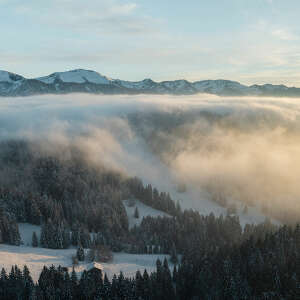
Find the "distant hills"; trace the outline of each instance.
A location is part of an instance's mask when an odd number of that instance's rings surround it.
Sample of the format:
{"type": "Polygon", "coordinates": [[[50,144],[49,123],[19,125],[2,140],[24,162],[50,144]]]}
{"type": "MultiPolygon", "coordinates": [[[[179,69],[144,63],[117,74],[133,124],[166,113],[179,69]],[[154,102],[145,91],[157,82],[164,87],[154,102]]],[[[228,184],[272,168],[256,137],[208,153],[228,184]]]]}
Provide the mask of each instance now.
{"type": "Polygon", "coordinates": [[[150,79],[146,79],[134,82],[117,79],[113,79],[90,70],[78,69],[64,72],[56,72],[44,77],[34,78],[30,79],[10,72],[0,70],[0,96],[5,96],[9,97],[16,96],[25,96],[47,94],[87,93],[96,94],[161,94],[188,95],[200,93],[206,93],[223,96],[265,96],[288,97],[300,97],[300,88],[290,87],[283,85],[275,85],[269,84],[245,86],[236,81],[224,80],[206,80],[191,82],[184,80],[180,80],[156,82],[150,79]]]}

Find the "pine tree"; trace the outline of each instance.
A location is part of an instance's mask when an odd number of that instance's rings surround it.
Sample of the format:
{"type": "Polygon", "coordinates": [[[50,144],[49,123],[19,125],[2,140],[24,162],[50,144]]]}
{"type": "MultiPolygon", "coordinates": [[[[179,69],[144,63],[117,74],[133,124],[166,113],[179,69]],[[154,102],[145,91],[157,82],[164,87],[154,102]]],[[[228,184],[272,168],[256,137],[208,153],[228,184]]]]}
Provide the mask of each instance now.
{"type": "Polygon", "coordinates": [[[21,243],[21,239],[17,223],[12,223],[9,230],[9,243],[12,245],[19,246],[21,243]]]}
{"type": "Polygon", "coordinates": [[[85,257],[84,250],[82,246],[79,246],[77,250],[77,251],[76,255],[79,261],[84,261],[85,257]]]}
{"type": "Polygon", "coordinates": [[[63,231],[63,248],[66,249],[70,247],[71,242],[70,235],[70,231],[66,228],[64,228],[63,231]]]}
{"type": "Polygon", "coordinates": [[[92,247],[92,248],[88,250],[87,257],[88,261],[91,262],[95,261],[96,257],[96,252],[94,247],[92,247]]]}
{"type": "Polygon", "coordinates": [[[1,270],[0,280],[5,283],[8,279],[8,277],[5,269],[3,267],[1,270]]]}
{"type": "Polygon", "coordinates": [[[176,285],[178,273],[177,270],[176,265],[174,265],[173,272],[173,277],[172,275],[173,281],[176,285]]]}
{"type": "Polygon", "coordinates": [[[74,229],[73,230],[71,236],[71,242],[73,246],[78,246],[79,238],[79,231],[77,227],[74,229]]]}
{"type": "Polygon", "coordinates": [[[32,297],[34,290],[34,284],[32,279],[30,275],[30,272],[27,266],[25,265],[23,269],[23,283],[24,287],[23,296],[24,299],[32,299],[32,297]]]}
{"type": "Polygon", "coordinates": [[[32,247],[38,247],[38,239],[36,233],[37,232],[33,232],[32,237],[32,247]]]}
{"type": "Polygon", "coordinates": [[[40,241],[40,245],[45,248],[48,248],[49,243],[48,238],[48,228],[47,223],[43,223],[41,227],[40,241]]]}
{"type": "Polygon", "coordinates": [[[171,251],[170,256],[171,254],[170,260],[173,264],[177,264],[178,262],[178,260],[176,248],[174,242],[171,249],[171,251]]]}
{"type": "Polygon", "coordinates": [[[112,296],[111,289],[111,284],[109,280],[108,279],[107,275],[105,273],[104,277],[103,286],[103,290],[102,294],[104,299],[111,299],[111,294],[112,296]]]}
{"type": "Polygon", "coordinates": [[[75,271],[74,267],[72,268],[71,279],[71,288],[73,299],[76,299],[77,294],[78,280],[77,275],[75,271]]]}
{"type": "Polygon", "coordinates": [[[143,294],[144,296],[144,281],[142,276],[139,270],[136,272],[135,281],[135,285],[136,295],[138,299],[144,299],[143,294]]]}
{"type": "Polygon", "coordinates": [[[139,213],[137,205],[135,208],[134,217],[135,218],[139,219],[137,218],[139,218],[139,213]]]}

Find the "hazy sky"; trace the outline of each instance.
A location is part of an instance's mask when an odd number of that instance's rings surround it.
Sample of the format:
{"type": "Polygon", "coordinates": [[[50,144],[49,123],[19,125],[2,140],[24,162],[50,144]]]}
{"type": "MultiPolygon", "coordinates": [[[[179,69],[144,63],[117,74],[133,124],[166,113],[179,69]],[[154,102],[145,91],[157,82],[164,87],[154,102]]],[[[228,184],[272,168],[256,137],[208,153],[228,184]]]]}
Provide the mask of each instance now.
{"type": "Polygon", "coordinates": [[[186,1],[178,0],[51,0],[47,1],[35,0],[0,0],[0,69],[7,70],[29,77],[46,75],[52,72],[80,68],[92,69],[110,77],[132,80],[139,80],[150,77],[155,80],[176,79],[184,78],[190,80],[222,78],[236,80],[248,84],[269,82],[300,86],[300,0],[212,0],[208,1],[190,0],[186,1]]]}

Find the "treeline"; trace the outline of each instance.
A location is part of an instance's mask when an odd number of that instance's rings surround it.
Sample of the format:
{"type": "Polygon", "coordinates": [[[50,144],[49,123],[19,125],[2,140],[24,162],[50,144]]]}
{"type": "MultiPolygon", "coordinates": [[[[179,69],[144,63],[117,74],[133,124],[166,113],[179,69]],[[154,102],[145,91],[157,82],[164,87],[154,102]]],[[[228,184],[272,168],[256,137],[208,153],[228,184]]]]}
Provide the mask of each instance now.
{"type": "Polygon", "coordinates": [[[180,206],[177,202],[176,206],[175,203],[171,198],[169,194],[170,193],[160,192],[154,187],[150,184],[144,186],[142,182],[139,178],[135,177],[128,180],[129,189],[134,196],[142,202],[147,205],[158,210],[165,212],[171,215],[176,216],[180,210],[180,206]]]}
{"type": "Polygon", "coordinates": [[[180,206],[175,204],[167,193],[160,192],[150,185],[144,186],[139,178],[127,178],[118,173],[99,167],[94,167],[87,163],[78,150],[72,148],[66,157],[61,157],[40,152],[26,142],[10,141],[1,144],[0,151],[0,228],[3,242],[16,245],[20,244],[20,236],[18,232],[17,222],[28,222],[34,224],[41,225],[41,236],[39,242],[35,236],[33,244],[48,248],[60,249],[67,248],[71,245],[87,248],[100,245],[108,246],[112,251],[125,251],[133,253],[178,253],[183,254],[190,248],[190,244],[199,240],[209,249],[216,246],[221,247],[225,245],[239,244],[255,231],[262,236],[266,231],[274,229],[270,223],[256,226],[246,226],[243,233],[238,217],[228,215],[227,217],[203,216],[194,211],[181,211],[180,206]],[[171,217],[159,218],[146,217],[142,220],[141,225],[129,231],[127,217],[122,200],[135,197],[150,206],[168,213],[171,217]]]}
{"type": "Polygon", "coordinates": [[[290,300],[299,299],[300,295],[300,228],[298,224],[295,228],[283,226],[274,232],[266,234],[262,239],[251,236],[239,245],[231,245],[227,244],[221,247],[211,247],[208,253],[205,249],[206,245],[197,240],[190,244],[190,249],[182,258],[181,263],[170,270],[167,259],[162,262],[157,259],[155,272],[148,274],[146,270],[142,273],[138,270],[134,278],[125,278],[122,273],[118,276],[114,276],[110,282],[105,274],[103,277],[102,271],[95,268],[84,272],[79,280],[74,270],[70,274],[66,268],[44,267],[36,284],[32,280],[27,267],[21,272],[18,267],[14,266],[8,276],[3,268],[0,277],[0,299],[101,299],[152,300],[169,299],[188,300],[192,299],[241,300],[285,299],[290,300]]]}
{"type": "Polygon", "coordinates": [[[0,243],[7,243],[13,245],[19,246],[21,241],[20,235],[19,232],[18,225],[1,207],[0,209],[0,243]]]}
{"type": "Polygon", "coordinates": [[[177,290],[181,299],[191,299],[195,296],[202,296],[197,299],[300,299],[300,227],[298,224],[295,228],[283,226],[274,232],[265,234],[264,238],[255,239],[252,235],[239,246],[228,246],[212,249],[208,256],[205,254],[204,245],[196,242],[185,255],[179,268],[177,277],[179,281],[188,278],[189,284],[184,285],[177,290]]]}
{"type": "MultiPolygon", "coordinates": [[[[102,232],[91,233],[81,228],[75,228],[71,231],[62,224],[57,225],[50,222],[43,224],[41,228],[41,234],[39,244],[41,247],[57,249],[64,249],[71,246],[87,248],[91,249],[98,246],[106,246],[115,251],[123,251],[131,253],[158,254],[172,254],[175,261],[178,254],[184,254],[189,251],[193,243],[198,242],[204,245],[207,253],[213,248],[219,248],[229,245],[239,245],[251,236],[256,240],[264,238],[268,233],[276,231],[278,227],[266,219],[263,223],[256,225],[247,225],[242,229],[238,216],[229,215],[216,217],[213,213],[207,216],[203,216],[198,212],[191,210],[179,211],[175,217],[152,217],[148,216],[144,218],[139,226],[135,227],[128,231],[127,235],[119,239],[112,236],[107,238],[102,232]]],[[[37,245],[34,241],[32,245],[37,245]]],[[[32,239],[36,241],[36,237],[32,239]]]]}
{"type": "Polygon", "coordinates": [[[238,216],[230,215],[216,217],[213,213],[207,216],[201,215],[198,211],[186,210],[182,212],[180,210],[175,217],[152,217],[148,216],[144,218],[139,226],[132,228],[130,237],[132,246],[129,252],[136,253],[167,253],[171,254],[175,247],[177,253],[185,254],[191,248],[193,244],[197,242],[201,243],[207,252],[212,248],[220,248],[229,245],[239,245],[251,236],[257,240],[262,238],[269,233],[277,230],[277,226],[273,225],[267,218],[264,223],[256,225],[247,225],[242,229],[238,216]]]}

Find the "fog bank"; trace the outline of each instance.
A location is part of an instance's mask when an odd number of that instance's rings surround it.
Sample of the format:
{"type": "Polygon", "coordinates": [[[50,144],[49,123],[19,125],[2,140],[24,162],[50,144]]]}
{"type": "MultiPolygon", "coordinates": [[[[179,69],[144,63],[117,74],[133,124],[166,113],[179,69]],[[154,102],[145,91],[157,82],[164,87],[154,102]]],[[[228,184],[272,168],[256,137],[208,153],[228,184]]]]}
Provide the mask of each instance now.
{"type": "Polygon", "coordinates": [[[265,214],[274,216],[285,221],[300,218],[300,190],[297,185],[300,175],[300,117],[300,99],[270,98],[248,98],[220,97],[208,95],[178,96],[145,95],[129,96],[94,96],[78,94],[74,95],[0,99],[0,139],[26,139],[34,143],[37,152],[49,153],[67,157],[71,147],[75,147],[84,153],[88,164],[102,165],[132,176],[138,176],[164,190],[173,192],[176,196],[191,202],[198,202],[205,213],[219,208],[208,200],[213,200],[225,207],[234,202],[239,207],[254,205],[265,214]],[[185,185],[184,193],[175,193],[176,187],[185,185]]]}

